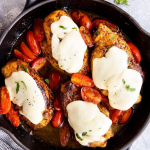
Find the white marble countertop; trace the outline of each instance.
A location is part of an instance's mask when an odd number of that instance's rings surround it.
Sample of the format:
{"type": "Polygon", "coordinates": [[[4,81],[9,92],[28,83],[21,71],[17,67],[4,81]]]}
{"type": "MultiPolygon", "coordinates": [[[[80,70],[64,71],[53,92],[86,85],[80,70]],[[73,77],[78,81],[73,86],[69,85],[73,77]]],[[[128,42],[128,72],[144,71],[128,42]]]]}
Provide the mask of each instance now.
{"type": "MultiPolygon", "coordinates": [[[[132,16],[142,27],[144,29],[148,32],[150,32],[150,0],[128,0],[129,6],[125,5],[117,5],[124,10],[132,16]]],[[[6,28],[6,27],[10,25],[12,21],[16,18],[16,16],[20,14],[24,7],[26,0],[0,0],[0,36],[6,28]]],[[[131,149],[132,150],[150,150],[150,123],[147,128],[145,130],[136,141],[132,144],[131,149]]],[[[114,1],[116,0],[105,0],[115,4],[114,1]]]]}

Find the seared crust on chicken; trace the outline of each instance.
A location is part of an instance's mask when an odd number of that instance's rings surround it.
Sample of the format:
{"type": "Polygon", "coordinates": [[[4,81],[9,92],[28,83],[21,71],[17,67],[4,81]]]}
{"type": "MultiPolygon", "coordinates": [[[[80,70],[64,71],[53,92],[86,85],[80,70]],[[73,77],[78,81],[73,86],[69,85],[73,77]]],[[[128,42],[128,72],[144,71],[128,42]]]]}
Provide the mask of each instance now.
{"type": "MultiPolygon", "coordinates": [[[[66,108],[68,104],[72,102],[77,100],[81,100],[81,90],[78,86],[77,88],[73,83],[70,82],[72,81],[69,81],[65,83],[61,86],[62,98],[62,107],[65,115],[68,119],[68,114],[66,108]]],[[[90,147],[106,147],[107,144],[107,140],[112,137],[113,137],[113,132],[112,134],[111,129],[109,129],[107,133],[104,135],[103,136],[105,139],[105,141],[103,142],[98,141],[90,143],[89,144],[90,147]]],[[[102,113],[106,115],[108,118],[109,116],[109,112],[104,106],[99,104],[98,107],[102,113]]]]}
{"type": "MultiPolygon", "coordinates": [[[[46,37],[47,42],[45,41],[40,42],[41,49],[43,53],[51,65],[56,69],[60,71],[68,74],[71,75],[60,68],[59,69],[58,62],[54,57],[53,59],[51,45],[52,38],[51,27],[50,27],[52,23],[59,20],[61,16],[65,16],[63,15],[70,17],[67,13],[61,10],[57,10],[55,11],[50,14],[44,19],[44,23],[43,24],[46,37]]],[[[86,51],[84,56],[83,65],[81,69],[80,69],[78,73],[86,75],[89,75],[90,70],[89,63],[89,53],[90,52],[86,51]]]]}
{"type": "MultiPolygon", "coordinates": [[[[2,69],[2,73],[6,79],[7,78],[10,77],[13,72],[15,72],[23,70],[23,68],[21,66],[22,63],[24,66],[25,67],[27,67],[29,75],[32,76],[35,81],[36,81],[37,85],[41,92],[43,96],[45,103],[45,109],[43,113],[43,119],[40,123],[36,125],[30,122],[25,116],[21,115],[20,116],[21,119],[26,122],[29,126],[35,130],[43,127],[47,125],[52,118],[53,114],[53,110],[52,101],[54,97],[53,98],[53,93],[51,91],[47,86],[44,81],[40,78],[36,72],[31,68],[29,66],[26,62],[19,60],[15,61],[11,61],[6,64],[2,69]]],[[[18,106],[14,107],[17,109],[22,109],[18,106]]]]}

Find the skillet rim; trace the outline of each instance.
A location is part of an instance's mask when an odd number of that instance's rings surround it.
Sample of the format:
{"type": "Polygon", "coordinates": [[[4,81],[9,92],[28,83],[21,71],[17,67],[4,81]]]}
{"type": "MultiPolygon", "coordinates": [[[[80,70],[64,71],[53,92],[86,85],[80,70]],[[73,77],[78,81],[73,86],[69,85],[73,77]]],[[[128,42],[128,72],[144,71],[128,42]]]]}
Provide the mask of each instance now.
{"type": "MultiPolygon", "coordinates": [[[[60,0],[45,0],[47,1],[40,2],[37,4],[33,6],[32,6],[26,10],[24,8],[22,13],[21,11],[21,15],[20,13],[15,20],[11,23],[11,25],[6,28],[2,35],[0,39],[0,47],[7,34],[15,24],[17,22],[25,15],[36,8],[46,4],[50,2],[57,2],[60,0]]],[[[109,2],[101,0],[89,0],[91,1],[101,3],[115,9],[122,15],[126,17],[133,23],[135,27],[137,27],[138,30],[142,32],[142,33],[150,38],[150,33],[143,29],[140,25],[135,19],[122,9],[115,5],[109,2]]],[[[132,144],[135,140],[136,139],[141,135],[146,128],[150,122],[150,111],[149,114],[146,120],[145,121],[145,122],[141,129],[139,129],[139,131],[134,135],[132,139],[123,146],[122,147],[121,149],[124,150],[124,149],[128,149],[132,144]]],[[[29,149],[19,141],[10,131],[0,126],[0,130],[1,129],[9,135],[14,141],[15,142],[22,148],[24,149],[26,149],[24,148],[29,149]]]]}

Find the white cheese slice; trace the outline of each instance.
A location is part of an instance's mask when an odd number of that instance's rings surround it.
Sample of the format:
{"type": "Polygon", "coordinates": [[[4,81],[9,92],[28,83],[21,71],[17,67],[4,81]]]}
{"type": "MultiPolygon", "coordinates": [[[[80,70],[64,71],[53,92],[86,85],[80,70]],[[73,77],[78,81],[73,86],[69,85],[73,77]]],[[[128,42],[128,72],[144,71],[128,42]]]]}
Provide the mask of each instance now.
{"type": "Polygon", "coordinates": [[[105,138],[101,136],[104,135],[109,129],[112,123],[112,121],[102,113],[101,113],[96,104],[90,103],[83,101],[79,100],[70,103],[67,105],[68,117],[68,119],[69,123],[74,130],[75,132],[75,136],[77,133],[81,139],[76,136],[76,140],[82,145],[87,145],[88,147],[88,143],[98,141],[104,142],[105,138]],[[83,136],[82,134],[85,132],[87,132],[87,134],[83,136]],[[81,140],[82,139],[84,140],[81,140]]]}
{"type": "Polygon", "coordinates": [[[82,68],[83,64],[84,55],[87,48],[87,47],[79,31],[78,26],[74,23],[70,17],[65,16],[61,16],[59,20],[51,24],[52,39],[52,54],[53,56],[58,62],[59,67],[69,73],[76,73],[82,68]]]}
{"type": "Polygon", "coordinates": [[[22,107],[22,110],[18,112],[23,115],[28,119],[34,124],[38,124],[43,118],[42,113],[45,109],[45,103],[43,97],[43,96],[34,79],[27,73],[23,71],[19,71],[17,72],[13,72],[11,76],[10,77],[5,79],[5,84],[9,92],[11,101],[21,107],[22,107]],[[20,86],[19,89],[18,93],[16,92],[17,84],[14,82],[18,82],[20,86]],[[21,82],[22,80],[25,84],[25,85],[21,82]],[[27,89],[25,88],[27,87],[27,89]],[[25,86],[26,84],[26,87],[25,86]]]}

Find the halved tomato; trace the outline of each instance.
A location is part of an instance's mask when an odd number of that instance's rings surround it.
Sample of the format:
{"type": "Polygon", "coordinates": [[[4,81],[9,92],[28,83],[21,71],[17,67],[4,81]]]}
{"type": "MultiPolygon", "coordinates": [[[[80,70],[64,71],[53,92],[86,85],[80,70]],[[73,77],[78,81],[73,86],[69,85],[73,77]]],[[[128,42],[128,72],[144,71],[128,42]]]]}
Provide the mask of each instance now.
{"type": "Polygon", "coordinates": [[[46,58],[44,57],[40,57],[34,61],[31,66],[33,69],[37,70],[41,68],[45,65],[46,62],[46,58]]]}
{"type": "Polygon", "coordinates": [[[123,113],[123,111],[122,110],[114,109],[111,114],[110,119],[111,119],[113,124],[117,123],[120,117],[123,113]]]}
{"type": "Polygon", "coordinates": [[[71,14],[71,16],[73,20],[76,24],[79,24],[79,21],[81,17],[81,16],[85,15],[81,12],[79,11],[73,11],[71,14]]]}

